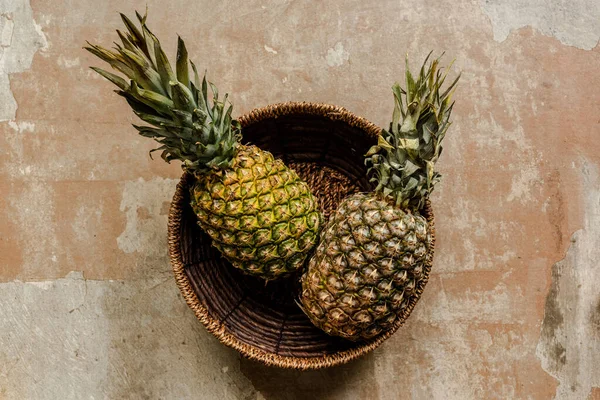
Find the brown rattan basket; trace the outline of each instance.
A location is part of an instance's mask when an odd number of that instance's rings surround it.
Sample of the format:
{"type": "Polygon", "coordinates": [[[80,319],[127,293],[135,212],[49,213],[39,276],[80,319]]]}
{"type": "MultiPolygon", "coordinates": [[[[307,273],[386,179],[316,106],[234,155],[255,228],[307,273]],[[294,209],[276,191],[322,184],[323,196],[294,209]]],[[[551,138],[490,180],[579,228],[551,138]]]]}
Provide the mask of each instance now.
{"type": "MultiPolygon", "coordinates": [[[[433,254],[433,242],[424,273],[425,278],[415,290],[409,305],[391,330],[369,341],[356,343],[328,335],[313,326],[297,305],[296,301],[299,290],[298,276],[269,282],[245,275],[230,265],[211,244],[210,240],[199,228],[189,202],[188,186],[193,178],[185,173],[176,189],[169,215],[169,244],[170,256],[177,283],[186,301],[206,328],[224,344],[237,350],[245,357],[273,366],[298,369],[315,369],[342,364],[373,350],[398,329],[409,315],[420,297],[429,275],[433,254]]],[[[340,107],[322,104],[289,102],[256,109],[240,118],[244,141],[270,151],[293,168],[307,181],[318,198],[326,218],[344,196],[349,194],[370,189],[364,164],[364,155],[375,142],[380,128],[340,107]]],[[[423,212],[427,218],[434,238],[434,218],[429,202],[423,212]]]]}

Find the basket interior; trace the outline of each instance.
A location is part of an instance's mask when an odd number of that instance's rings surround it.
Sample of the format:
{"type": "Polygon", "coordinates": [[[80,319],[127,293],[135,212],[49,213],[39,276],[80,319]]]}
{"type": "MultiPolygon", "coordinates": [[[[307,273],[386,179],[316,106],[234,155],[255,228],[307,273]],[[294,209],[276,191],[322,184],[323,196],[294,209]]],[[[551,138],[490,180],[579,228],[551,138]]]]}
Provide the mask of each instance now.
{"type": "MultiPolygon", "coordinates": [[[[218,322],[240,342],[280,356],[308,358],[336,353],[361,345],[343,339],[330,336],[315,328],[296,304],[299,288],[299,276],[268,282],[244,274],[230,265],[211,244],[210,238],[203,233],[197,225],[195,216],[190,206],[188,192],[184,189],[180,239],[181,254],[186,274],[199,301],[205,306],[210,318],[218,322]]],[[[346,123],[315,115],[286,115],[247,124],[243,127],[243,136],[246,143],[251,143],[270,151],[297,171],[309,184],[317,197],[326,216],[335,208],[341,199],[351,193],[368,190],[369,186],[364,165],[364,153],[375,143],[375,139],[362,130],[346,123]]]]}

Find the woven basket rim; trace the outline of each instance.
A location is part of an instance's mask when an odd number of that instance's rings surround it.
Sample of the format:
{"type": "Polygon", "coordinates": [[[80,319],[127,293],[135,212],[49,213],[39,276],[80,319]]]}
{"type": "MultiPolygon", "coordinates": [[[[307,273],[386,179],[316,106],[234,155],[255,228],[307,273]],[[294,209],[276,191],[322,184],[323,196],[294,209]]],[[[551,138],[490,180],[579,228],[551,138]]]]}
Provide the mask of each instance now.
{"type": "MultiPolygon", "coordinates": [[[[340,365],[355,359],[377,348],[399,328],[410,314],[419,299],[428,280],[432,264],[435,241],[435,231],[433,214],[429,200],[427,200],[428,221],[431,231],[431,250],[425,263],[424,276],[415,289],[415,294],[394,327],[373,340],[362,343],[356,347],[336,353],[310,357],[295,357],[278,355],[240,341],[225,329],[225,325],[212,317],[206,308],[199,300],[186,274],[180,244],[180,225],[183,211],[182,207],[183,191],[187,185],[188,174],[184,173],[176,189],[170,209],[168,221],[168,237],[169,255],[176,282],[186,302],[206,329],[225,345],[238,351],[246,358],[271,366],[282,368],[304,370],[325,368],[340,365]]],[[[367,120],[354,114],[342,107],[328,104],[305,102],[285,102],[254,109],[238,119],[243,127],[265,119],[294,114],[304,114],[320,116],[345,122],[366,132],[375,138],[382,129],[367,120]]]]}

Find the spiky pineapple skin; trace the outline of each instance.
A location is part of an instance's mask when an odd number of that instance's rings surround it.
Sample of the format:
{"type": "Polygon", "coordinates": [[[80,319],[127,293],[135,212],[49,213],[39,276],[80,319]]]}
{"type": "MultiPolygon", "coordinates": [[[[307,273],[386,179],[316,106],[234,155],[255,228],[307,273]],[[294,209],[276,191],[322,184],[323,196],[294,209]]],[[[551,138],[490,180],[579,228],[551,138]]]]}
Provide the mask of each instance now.
{"type": "Polygon", "coordinates": [[[304,311],[315,325],[331,335],[340,336],[353,341],[370,339],[391,328],[398,317],[408,306],[419,282],[425,278],[425,264],[432,242],[427,220],[421,215],[403,210],[376,193],[361,193],[349,197],[342,202],[321,233],[321,240],[302,278],[302,293],[300,299],[304,311]]]}
{"type": "Polygon", "coordinates": [[[317,242],[322,219],[317,200],[312,194],[308,185],[280,160],[274,158],[272,154],[257,147],[241,145],[229,169],[200,176],[191,189],[191,204],[198,218],[198,223],[213,240],[213,244],[232,265],[251,275],[255,275],[267,279],[279,278],[290,274],[301,268],[309,252],[317,242]]]}

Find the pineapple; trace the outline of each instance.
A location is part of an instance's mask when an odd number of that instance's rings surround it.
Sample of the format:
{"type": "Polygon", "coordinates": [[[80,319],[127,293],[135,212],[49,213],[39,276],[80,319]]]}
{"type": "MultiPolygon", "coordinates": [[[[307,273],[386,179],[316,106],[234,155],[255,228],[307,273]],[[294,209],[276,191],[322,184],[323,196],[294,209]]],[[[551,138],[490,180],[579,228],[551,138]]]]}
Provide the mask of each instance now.
{"type": "Polygon", "coordinates": [[[117,93],[124,97],[138,117],[151,126],[134,126],[141,135],[154,139],[161,145],[157,149],[165,161],[181,160],[183,168],[196,178],[190,190],[191,204],[201,227],[211,238],[213,244],[232,265],[249,274],[270,280],[291,274],[302,266],[309,250],[316,244],[322,220],[317,200],[296,173],[270,153],[255,146],[241,145],[240,123],[232,118],[232,106],[227,101],[227,93],[221,101],[215,86],[204,78],[201,83],[195,65],[190,61],[193,72],[193,81],[188,66],[188,54],[183,40],[179,37],[175,70],[171,66],[157,38],[146,26],[146,17],[136,13],[141,26],[137,27],[129,18],[121,14],[128,33],[117,32],[121,42],[112,51],[92,44],[85,48],[126,76],[128,81],[117,75],[98,68],[93,69],[118,87],[117,93]],[[213,93],[212,105],[208,97],[208,85],[213,93]]]}
{"type": "Polygon", "coordinates": [[[438,69],[440,57],[428,63],[429,55],[415,80],[406,64],[406,90],[397,84],[393,86],[395,104],[390,130],[383,130],[376,145],[369,150],[365,159],[372,182],[377,183],[374,192],[356,194],[344,199],[323,229],[320,242],[301,279],[302,291],[300,298],[301,307],[315,325],[329,334],[343,337],[353,341],[370,339],[393,327],[416,294],[415,290],[425,277],[424,271],[426,259],[432,245],[432,240],[427,220],[421,213],[434,186],[440,180],[440,174],[433,168],[442,150],[441,143],[450,124],[449,120],[453,105],[451,99],[458,77],[442,93],[441,89],[450,67],[443,72],[438,69]]]}

